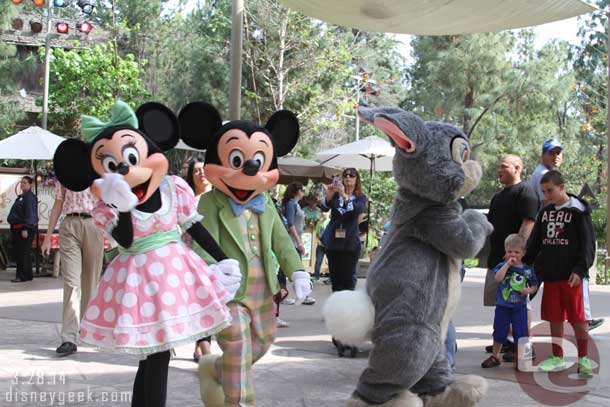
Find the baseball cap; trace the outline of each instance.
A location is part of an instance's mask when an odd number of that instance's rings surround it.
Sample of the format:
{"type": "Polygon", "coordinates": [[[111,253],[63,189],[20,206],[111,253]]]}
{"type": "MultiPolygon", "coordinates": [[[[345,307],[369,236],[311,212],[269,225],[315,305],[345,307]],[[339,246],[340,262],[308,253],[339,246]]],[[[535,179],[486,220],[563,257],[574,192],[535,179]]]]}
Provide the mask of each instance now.
{"type": "Polygon", "coordinates": [[[559,148],[563,150],[563,146],[562,145],[557,139],[552,138],[545,141],[542,147],[542,152],[544,153],[556,148],[559,148]]]}

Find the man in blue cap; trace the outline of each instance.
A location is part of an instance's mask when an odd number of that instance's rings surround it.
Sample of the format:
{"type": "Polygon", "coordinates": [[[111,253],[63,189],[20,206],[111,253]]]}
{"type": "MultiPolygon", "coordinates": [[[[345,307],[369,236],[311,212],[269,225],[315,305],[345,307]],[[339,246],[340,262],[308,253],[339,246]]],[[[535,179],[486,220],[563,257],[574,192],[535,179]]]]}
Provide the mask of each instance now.
{"type": "Polygon", "coordinates": [[[563,160],[563,146],[557,139],[552,138],[545,141],[542,147],[541,159],[540,162],[535,169],[530,181],[530,185],[538,197],[539,203],[539,210],[544,206],[544,198],[540,184],[540,180],[545,173],[551,170],[556,170],[561,164],[563,160]]]}
{"type": "MultiPolygon", "coordinates": [[[[539,210],[545,206],[544,198],[540,183],[542,176],[547,172],[551,170],[556,170],[561,164],[563,160],[563,147],[559,140],[554,138],[550,138],[543,143],[540,163],[536,167],[530,181],[530,185],[538,197],[539,203],[539,210]]],[[[595,329],[604,323],[604,318],[594,319],[589,321],[589,330],[595,329]]]]}

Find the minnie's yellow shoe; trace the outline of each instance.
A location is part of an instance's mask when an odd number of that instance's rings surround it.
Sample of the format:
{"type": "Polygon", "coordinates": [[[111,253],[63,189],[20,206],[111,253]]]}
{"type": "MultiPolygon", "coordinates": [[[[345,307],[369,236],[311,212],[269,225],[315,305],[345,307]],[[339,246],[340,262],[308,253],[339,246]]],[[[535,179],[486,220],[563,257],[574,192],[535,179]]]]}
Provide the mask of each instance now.
{"type": "Polygon", "coordinates": [[[216,378],[216,370],[215,366],[216,360],[221,356],[217,355],[202,355],[199,360],[200,393],[202,401],[206,407],[224,407],[225,403],[224,393],[221,385],[216,378]]]}

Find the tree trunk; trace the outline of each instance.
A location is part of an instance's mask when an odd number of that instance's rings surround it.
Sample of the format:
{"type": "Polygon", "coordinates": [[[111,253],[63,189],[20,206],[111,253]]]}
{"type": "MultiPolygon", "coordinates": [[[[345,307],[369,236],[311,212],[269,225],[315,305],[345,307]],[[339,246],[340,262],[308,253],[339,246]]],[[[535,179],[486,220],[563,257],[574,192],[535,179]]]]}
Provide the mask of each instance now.
{"type": "Polygon", "coordinates": [[[286,45],[288,25],[288,16],[289,12],[287,10],[283,10],[281,21],[279,37],[279,46],[278,77],[278,91],[276,104],[275,109],[279,110],[283,109],[283,104],[285,96],[284,93],[284,57],[286,50],[286,45]]]}
{"type": "Polygon", "coordinates": [[[605,167],[604,164],[604,159],[605,153],[604,144],[600,142],[596,156],[598,164],[597,167],[595,184],[594,189],[595,193],[598,195],[602,193],[602,180],[605,167]]]}
{"type": "Polygon", "coordinates": [[[468,84],[467,92],[464,99],[464,104],[463,127],[463,132],[468,135],[470,131],[470,113],[468,110],[472,108],[474,100],[474,91],[472,82],[469,81],[468,84]]]}

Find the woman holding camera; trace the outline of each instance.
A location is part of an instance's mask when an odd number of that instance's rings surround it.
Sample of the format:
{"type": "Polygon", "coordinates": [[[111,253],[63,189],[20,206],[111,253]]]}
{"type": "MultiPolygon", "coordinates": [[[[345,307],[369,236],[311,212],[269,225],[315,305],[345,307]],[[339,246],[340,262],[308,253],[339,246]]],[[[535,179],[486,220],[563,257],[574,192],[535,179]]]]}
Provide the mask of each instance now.
{"type": "Polygon", "coordinates": [[[330,208],[331,212],[330,222],[324,233],[324,237],[332,287],[332,291],[354,290],[356,283],[356,268],[361,249],[358,226],[364,216],[367,199],[362,191],[361,178],[356,168],[348,168],[343,171],[341,178],[334,179],[332,184],[327,188],[326,199],[326,206],[330,208]]]}

